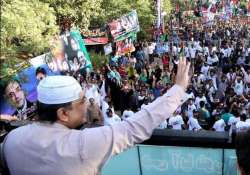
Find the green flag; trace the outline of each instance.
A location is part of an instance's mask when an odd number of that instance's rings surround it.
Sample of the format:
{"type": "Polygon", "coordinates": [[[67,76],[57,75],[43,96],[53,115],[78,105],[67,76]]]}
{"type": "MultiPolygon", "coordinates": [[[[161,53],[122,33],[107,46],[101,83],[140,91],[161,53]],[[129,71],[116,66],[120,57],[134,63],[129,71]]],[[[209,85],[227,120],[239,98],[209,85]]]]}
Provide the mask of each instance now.
{"type": "Polygon", "coordinates": [[[72,30],[70,33],[71,36],[78,41],[80,48],[80,49],[83,53],[86,59],[86,63],[85,67],[90,69],[91,71],[92,69],[92,65],[90,57],[85,46],[84,40],[83,40],[79,31],[77,30],[72,30]]]}

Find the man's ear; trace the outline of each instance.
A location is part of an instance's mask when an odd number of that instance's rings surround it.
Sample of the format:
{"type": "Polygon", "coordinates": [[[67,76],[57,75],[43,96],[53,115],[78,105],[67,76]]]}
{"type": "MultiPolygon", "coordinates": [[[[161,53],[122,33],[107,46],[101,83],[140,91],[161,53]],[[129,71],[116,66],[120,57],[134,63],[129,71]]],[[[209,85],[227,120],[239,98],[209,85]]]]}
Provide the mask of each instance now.
{"type": "Polygon", "coordinates": [[[63,108],[59,108],[57,111],[57,117],[59,121],[64,122],[68,122],[69,120],[69,118],[68,111],[63,108]]]}

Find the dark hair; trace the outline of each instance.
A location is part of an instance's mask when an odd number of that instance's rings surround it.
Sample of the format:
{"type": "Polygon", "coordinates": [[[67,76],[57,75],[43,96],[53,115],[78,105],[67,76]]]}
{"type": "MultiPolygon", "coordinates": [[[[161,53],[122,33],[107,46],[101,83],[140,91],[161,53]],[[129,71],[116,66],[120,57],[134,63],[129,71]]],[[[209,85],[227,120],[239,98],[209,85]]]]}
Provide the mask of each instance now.
{"type": "Polygon", "coordinates": [[[45,75],[47,74],[45,69],[41,67],[38,67],[36,70],[36,75],[39,75],[37,74],[41,73],[45,75]]]}
{"type": "Polygon", "coordinates": [[[12,83],[16,83],[21,87],[22,87],[20,82],[16,79],[12,79],[8,81],[4,84],[3,88],[4,90],[4,94],[6,91],[6,89],[8,85],[12,83]]]}
{"type": "Polygon", "coordinates": [[[205,106],[205,102],[204,101],[200,101],[200,106],[201,108],[205,106]]]}
{"type": "MultiPolygon", "coordinates": [[[[246,114],[242,114],[241,113],[240,118],[242,121],[246,121],[247,117],[246,114]]],[[[249,146],[250,148],[250,145],[249,146]]]]}
{"type": "Polygon", "coordinates": [[[250,129],[249,129],[245,132],[241,132],[237,134],[236,139],[235,145],[236,147],[236,153],[239,166],[245,175],[250,175],[250,168],[249,164],[250,160],[250,129]]]}
{"type": "Polygon", "coordinates": [[[230,111],[231,110],[227,107],[225,108],[224,108],[226,113],[229,113],[230,111]]]}
{"type": "Polygon", "coordinates": [[[66,108],[70,109],[71,107],[71,102],[67,103],[59,104],[45,104],[38,101],[37,102],[37,108],[38,120],[41,121],[47,121],[52,123],[56,122],[58,118],[57,117],[57,110],[60,108],[66,108]]]}

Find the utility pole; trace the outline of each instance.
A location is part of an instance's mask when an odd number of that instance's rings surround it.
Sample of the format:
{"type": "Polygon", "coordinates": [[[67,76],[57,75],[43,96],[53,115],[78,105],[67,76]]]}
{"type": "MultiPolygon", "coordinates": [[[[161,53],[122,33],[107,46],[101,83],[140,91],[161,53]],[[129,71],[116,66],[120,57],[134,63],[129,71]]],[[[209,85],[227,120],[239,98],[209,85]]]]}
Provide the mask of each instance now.
{"type": "Polygon", "coordinates": [[[161,0],[157,0],[157,5],[156,3],[157,7],[157,29],[159,29],[161,24],[161,0]]]}

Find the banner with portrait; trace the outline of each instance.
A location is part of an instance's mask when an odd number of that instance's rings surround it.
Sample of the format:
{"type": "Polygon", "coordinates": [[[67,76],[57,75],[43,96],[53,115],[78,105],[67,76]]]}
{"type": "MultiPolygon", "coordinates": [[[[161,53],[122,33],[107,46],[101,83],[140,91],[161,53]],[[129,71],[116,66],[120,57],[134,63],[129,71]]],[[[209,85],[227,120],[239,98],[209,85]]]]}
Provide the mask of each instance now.
{"type": "Polygon", "coordinates": [[[19,72],[14,76],[8,80],[4,80],[6,81],[0,84],[2,84],[0,95],[0,100],[1,104],[0,109],[0,114],[16,115],[19,119],[25,119],[33,115],[33,113],[35,109],[35,103],[37,99],[37,93],[36,89],[39,82],[39,81],[36,76],[36,71],[37,67],[42,67],[45,71],[48,76],[53,75],[59,75],[59,73],[57,72],[52,72],[48,67],[48,65],[43,63],[44,55],[40,55],[42,56],[35,57],[31,62],[30,60],[31,66],[24,69],[19,72]]]}
{"type": "Polygon", "coordinates": [[[83,40],[79,31],[78,30],[74,30],[68,33],[67,33],[60,36],[56,36],[52,39],[51,44],[51,54],[46,55],[46,56],[45,60],[51,70],[55,71],[59,71],[64,72],[62,71],[75,72],[84,68],[88,69],[92,69],[92,66],[90,58],[86,49],[85,44],[83,40]]]}
{"type": "Polygon", "coordinates": [[[123,40],[119,38],[123,37],[129,33],[133,31],[138,32],[140,30],[139,27],[139,23],[137,14],[138,13],[134,10],[129,13],[123,16],[118,19],[114,20],[110,23],[108,24],[110,31],[112,37],[115,42],[121,40],[123,40]]]}
{"type": "Polygon", "coordinates": [[[131,33],[130,37],[127,38],[123,40],[119,41],[116,42],[116,51],[117,55],[121,56],[122,55],[126,55],[124,54],[130,53],[135,51],[135,48],[133,42],[135,41],[136,37],[136,33],[133,33],[133,36],[132,33],[131,33]]]}

